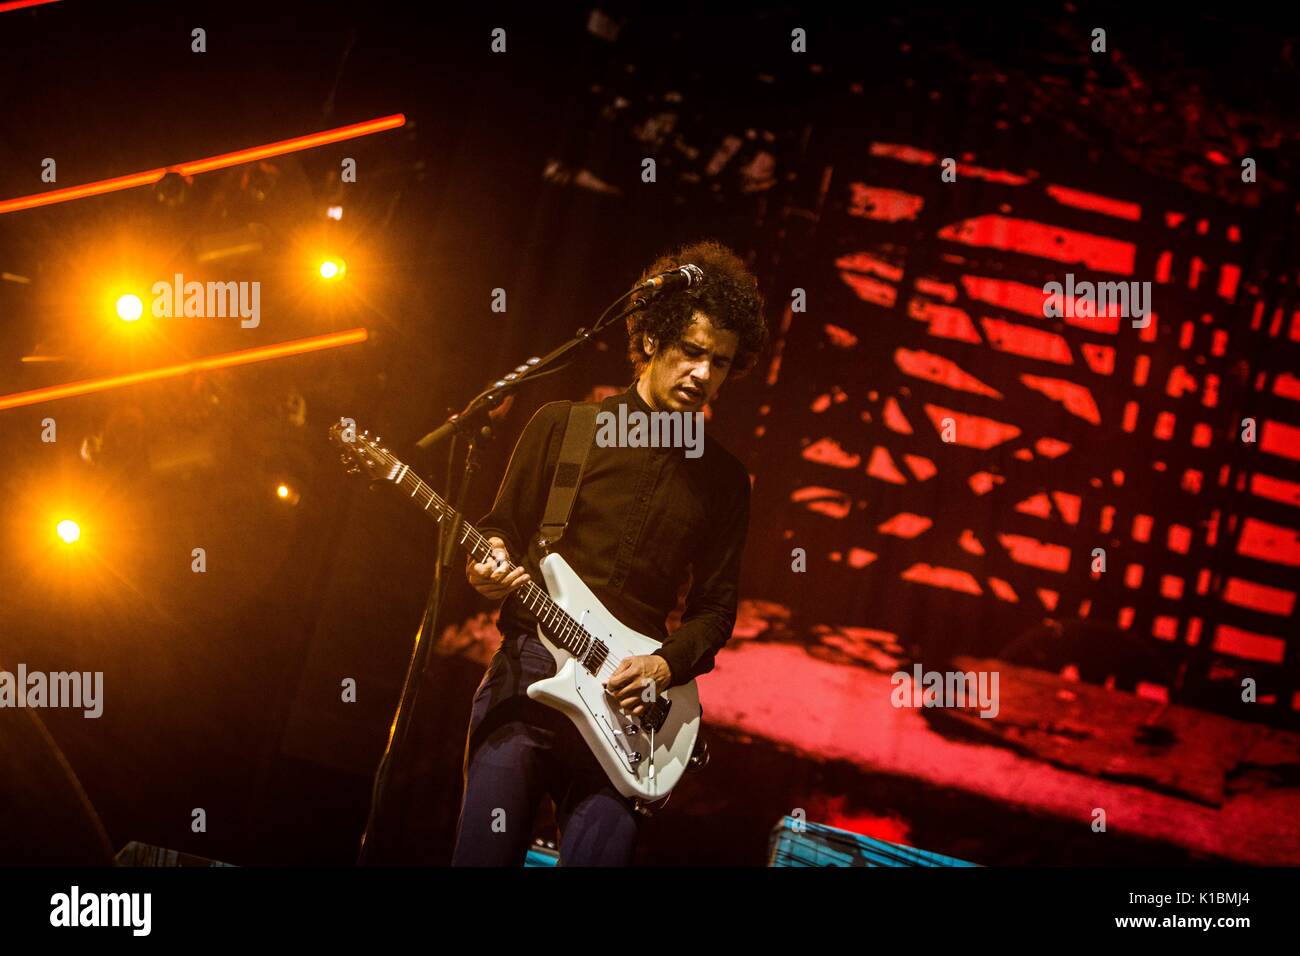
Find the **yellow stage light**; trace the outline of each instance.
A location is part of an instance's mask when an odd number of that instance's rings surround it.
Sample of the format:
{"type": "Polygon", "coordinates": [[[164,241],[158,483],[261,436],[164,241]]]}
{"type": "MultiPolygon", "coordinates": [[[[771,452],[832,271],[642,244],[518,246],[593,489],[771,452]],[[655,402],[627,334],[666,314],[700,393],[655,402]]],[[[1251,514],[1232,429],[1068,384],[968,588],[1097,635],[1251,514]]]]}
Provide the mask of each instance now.
{"type": "Polygon", "coordinates": [[[319,272],[322,278],[330,280],[342,277],[345,273],[346,269],[345,263],[340,259],[333,258],[322,261],[319,268],[319,272]]]}
{"type": "Polygon", "coordinates": [[[55,529],[59,538],[67,544],[75,543],[80,537],[81,532],[79,526],[76,522],[69,519],[66,519],[59,522],[55,529]]]}
{"type": "Polygon", "coordinates": [[[140,298],[133,294],[126,294],[117,299],[116,306],[117,315],[124,321],[131,322],[137,321],[143,313],[143,304],[140,298]]]}
{"type": "Polygon", "coordinates": [[[300,499],[300,493],[285,483],[280,483],[276,489],[276,494],[279,499],[291,505],[296,505],[300,499]]]}

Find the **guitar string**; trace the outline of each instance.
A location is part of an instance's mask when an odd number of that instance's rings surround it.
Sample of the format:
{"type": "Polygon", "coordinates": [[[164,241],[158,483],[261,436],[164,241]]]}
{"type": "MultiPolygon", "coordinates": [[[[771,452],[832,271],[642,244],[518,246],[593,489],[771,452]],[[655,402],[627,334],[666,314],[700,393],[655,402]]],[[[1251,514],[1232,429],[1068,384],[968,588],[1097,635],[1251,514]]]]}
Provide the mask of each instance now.
{"type": "MultiPolygon", "coordinates": [[[[561,646],[582,665],[586,667],[584,659],[594,651],[602,656],[593,675],[598,678],[611,677],[623,663],[623,658],[611,658],[609,646],[582,627],[539,586],[532,580],[520,590],[532,588],[534,596],[523,598],[528,608],[546,630],[559,639],[561,646]],[[578,647],[570,648],[567,643],[585,642],[589,647],[581,653],[577,653],[578,647]],[[541,610],[533,608],[531,604],[534,599],[538,600],[541,610]]],[[[474,528],[480,548],[490,555],[491,549],[487,541],[474,528]]],[[[505,566],[507,573],[521,566],[507,560],[505,566]]]]}
{"type": "MultiPolygon", "coordinates": [[[[623,659],[610,660],[608,646],[589,633],[551,599],[549,595],[531,580],[524,588],[532,587],[540,598],[540,606],[558,619],[559,627],[553,624],[549,625],[554,630],[572,632],[561,637],[577,637],[593,645],[581,657],[565,647],[579,661],[593,650],[604,649],[602,659],[593,673],[595,677],[612,676],[623,663],[623,659]]],[[[408,478],[415,483],[410,497],[421,495],[428,499],[423,510],[428,511],[430,506],[436,506],[438,522],[458,514],[417,475],[408,468],[398,484],[405,487],[408,478]]],[[[475,540],[470,550],[473,557],[477,557],[477,550],[483,550],[485,555],[491,553],[490,545],[477,529],[461,516],[465,532],[460,542],[463,546],[473,535],[475,540]]],[[[520,566],[506,560],[508,571],[520,566]]],[[[393,466],[400,470],[403,466],[396,459],[392,459],[393,466]]],[[[538,612],[529,605],[529,609],[538,617],[538,612]]],[[[538,621],[545,626],[547,621],[538,621]]],[[[657,701],[653,701],[649,706],[654,706],[657,701]]]]}

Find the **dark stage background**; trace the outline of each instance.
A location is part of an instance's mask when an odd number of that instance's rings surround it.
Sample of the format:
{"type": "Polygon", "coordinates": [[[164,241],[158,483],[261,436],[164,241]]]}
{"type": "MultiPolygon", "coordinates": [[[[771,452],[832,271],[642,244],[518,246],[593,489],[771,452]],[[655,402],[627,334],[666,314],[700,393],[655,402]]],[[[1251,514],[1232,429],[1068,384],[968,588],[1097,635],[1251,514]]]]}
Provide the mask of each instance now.
{"type": "MultiPolygon", "coordinates": [[[[0,216],[0,394],[362,327],[364,344],[2,410],[0,666],[104,671],[105,714],[41,713],[116,848],[134,839],[239,864],[351,863],[431,577],[434,529],[402,501],[346,478],[324,435],[340,414],[355,417],[444,490],[445,456],[415,454],[412,443],[494,378],[588,324],[663,249],[705,235],[728,243],[751,264],[769,301],[774,347],[748,378],[726,384],[707,424],[753,473],[754,495],[740,619],[732,642],[700,684],[713,758],[648,825],[641,863],[763,863],[769,828],[788,812],[981,863],[1300,862],[1300,693],[1295,595],[1300,554],[1300,305],[1297,295],[1297,47],[1293,23],[1222,12],[1141,13],[1128,3],[937,9],[875,4],[858,21],[786,7],[677,14],[615,5],[424,12],[383,5],[62,3],[0,15],[4,91],[0,200],[42,192],[41,159],[58,159],[59,186],[91,182],[402,112],[400,129],[140,188],[0,216]],[[100,301],[111,284],[174,275],[263,282],[262,323],[177,318],[128,335],[100,301]],[[890,706],[891,673],[993,659],[1004,669],[1001,721],[890,706]],[[1152,283],[1152,317],[1145,330],[1116,315],[1044,318],[1042,286],[1075,279],[1152,283]],[[63,508],[80,514],[85,538],[74,558],[50,544],[48,517],[63,508]],[[345,281],[327,289],[309,275],[318,248],[347,260],[345,281]],[[252,235],[255,251],[203,258],[252,235]],[[339,183],[343,158],[357,160],[357,182],[339,183]],[[808,53],[791,52],[793,29],[807,30],[808,53]],[[206,29],[207,52],[191,52],[192,28],[206,29]],[[490,51],[494,27],[506,29],[507,52],[490,51]],[[340,701],[343,679],[356,679],[357,702],[340,701]],[[57,420],[57,442],[41,442],[44,418],[57,420]],[[301,495],[295,505],[275,498],[280,481],[301,495]]],[[[497,638],[491,608],[457,575],[374,846],[379,862],[445,863],[450,856],[469,700],[497,638]]],[[[518,396],[502,415],[467,512],[485,512],[520,428],[543,401],[605,394],[631,380],[622,333],[613,329],[580,364],[518,396]]],[[[41,862],[81,810],[50,764],[34,761],[19,787],[31,816],[4,820],[5,862],[41,862]]],[[[37,734],[3,711],[0,726],[14,751],[38,747],[37,734]]]]}

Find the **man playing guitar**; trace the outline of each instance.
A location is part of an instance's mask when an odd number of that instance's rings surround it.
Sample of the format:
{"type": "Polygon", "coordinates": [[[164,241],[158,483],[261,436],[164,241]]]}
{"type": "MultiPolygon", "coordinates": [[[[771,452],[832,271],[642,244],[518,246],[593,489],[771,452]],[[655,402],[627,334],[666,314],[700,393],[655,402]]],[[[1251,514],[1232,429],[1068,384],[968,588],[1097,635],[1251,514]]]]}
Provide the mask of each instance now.
{"type": "MultiPolygon", "coordinates": [[[[527,696],[528,685],[556,673],[556,660],[535,634],[538,623],[513,593],[537,576],[543,551],[538,534],[571,402],[553,402],[539,408],[520,435],[492,508],[477,527],[493,548],[493,559],[467,561],[467,580],[482,596],[505,601],[497,622],[503,638],[474,697],[465,753],[464,791],[452,865],[522,865],[530,842],[535,813],[544,792],[555,802],[561,865],[630,865],[641,821],[633,801],[616,790],[569,718],[527,696]]],[[[716,653],[732,635],[749,513],[750,478],[741,462],[706,434],[703,453],[691,458],[674,448],[592,445],[563,538],[553,547],[622,624],[663,642],[653,653],[627,656],[603,683],[625,713],[640,716],[653,696],[712,670],[716,653]],[[664,628],[689,571],[691,582],[680,627],[670,636],[664,628]]],[[[694,263],[704,272],[698,288],[668,290],[628,318],[629,357],[636,371],[633,386],[600,402],[600,411],[695,413],[716,397],[725,379],[751,370],[768,341],[756,279],[729,248],[704,240],[655,261],[641,279],[694,263]]]]}

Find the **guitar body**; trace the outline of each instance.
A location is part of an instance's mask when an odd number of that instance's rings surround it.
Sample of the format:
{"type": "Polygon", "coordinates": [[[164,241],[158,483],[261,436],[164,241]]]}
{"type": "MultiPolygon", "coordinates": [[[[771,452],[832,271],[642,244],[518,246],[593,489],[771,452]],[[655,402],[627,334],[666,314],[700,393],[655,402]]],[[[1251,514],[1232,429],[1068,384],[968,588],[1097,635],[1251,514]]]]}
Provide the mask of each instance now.
{"type": "Polygon", "coordinates": [[[686,770],[698,736],[701,712],[695,681],[660,692],[658,700],[668,711],[657,731],[621,710],[602,684],[614,672],[614,665],[625,657],[653,653],[662,643],[628,628],[611,615],[558,553],[545,556],[539,566],[550,598],[589,633],[610,647],[608,662],[598,674],[590,673],[571,653],[548,638],[539,625],[538,636],[557,661],[557,674],[529,685],[528,697],[561,711],[572,720],[619,793],[648,803],[665,799],[686,770]]]}

